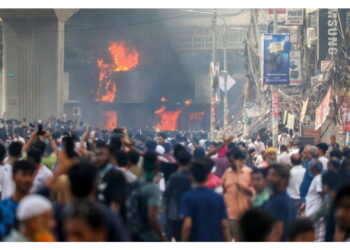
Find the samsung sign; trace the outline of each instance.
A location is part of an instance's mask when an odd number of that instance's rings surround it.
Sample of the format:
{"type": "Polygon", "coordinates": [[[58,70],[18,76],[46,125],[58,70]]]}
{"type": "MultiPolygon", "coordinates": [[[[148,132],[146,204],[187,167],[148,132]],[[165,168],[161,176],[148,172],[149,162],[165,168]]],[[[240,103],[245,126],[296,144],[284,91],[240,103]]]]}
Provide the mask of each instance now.
{"type": "Polygon", "coordinates": [[[343,27],[345,33],[345,14],[343,11],[336,9],[320,9],[319,12],[319,61],[326,60],[330,60],[337,54],[339,45],[341,40],[340,31],[341,27],[343,27]],[[339,24],[339,18],[341,19],[342,25],[339,24]]]}

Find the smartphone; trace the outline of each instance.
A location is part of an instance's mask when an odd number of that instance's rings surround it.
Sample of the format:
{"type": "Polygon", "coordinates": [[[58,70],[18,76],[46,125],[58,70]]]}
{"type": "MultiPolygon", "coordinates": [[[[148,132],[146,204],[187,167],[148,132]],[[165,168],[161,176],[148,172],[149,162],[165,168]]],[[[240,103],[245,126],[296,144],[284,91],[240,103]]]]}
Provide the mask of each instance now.
{"type": "Polygon", "coordinates": [[[39,121],[38,128],[38,130],[37,135],[42,136],[40,135],[44,135],[45,132],[43,130],[43,126],[41,122],[42,121],[39,121]]]}

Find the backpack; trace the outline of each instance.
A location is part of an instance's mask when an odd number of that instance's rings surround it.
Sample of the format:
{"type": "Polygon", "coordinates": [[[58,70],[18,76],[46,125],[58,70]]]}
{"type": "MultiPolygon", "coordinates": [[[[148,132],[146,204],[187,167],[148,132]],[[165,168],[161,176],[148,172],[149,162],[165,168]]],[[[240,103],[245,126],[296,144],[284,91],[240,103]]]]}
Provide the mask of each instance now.
{"type": "Polygon", "coordinates": [[[139,182],[137,182],[130,192],[128,197],[126,201],[126,209],[127,223],[132,237],[133,236],[140,234],[144,229],[145,225],[145,218],[142,217],[144,213],[142,209],[141,189],[143,185],[139,182]]]}

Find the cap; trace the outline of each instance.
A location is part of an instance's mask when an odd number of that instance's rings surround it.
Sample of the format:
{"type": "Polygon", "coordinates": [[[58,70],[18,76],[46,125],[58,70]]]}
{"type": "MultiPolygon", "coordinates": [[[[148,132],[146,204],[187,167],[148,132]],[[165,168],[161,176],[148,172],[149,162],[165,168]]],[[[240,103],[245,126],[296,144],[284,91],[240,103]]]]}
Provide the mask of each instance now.
{"type": "Polygon", "coordinates": [[[17,213],[17,218],[19,221],[23,221],[34,217],[42,214],[52,209],[52,205],[50,201],[46,198],[40,195],[35,194],[31,194],[23,198],[20,202],[18,206],[17,213]]]}

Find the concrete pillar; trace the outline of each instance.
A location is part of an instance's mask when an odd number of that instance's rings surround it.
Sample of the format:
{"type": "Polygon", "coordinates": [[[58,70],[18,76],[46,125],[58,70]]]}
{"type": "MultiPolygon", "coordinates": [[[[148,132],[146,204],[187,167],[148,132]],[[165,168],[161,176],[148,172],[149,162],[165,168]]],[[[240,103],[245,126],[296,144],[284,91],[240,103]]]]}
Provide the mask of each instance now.
{"type": "Polygon", "coordinates": [[[30,121],[34,120],[45,119],[54,116],[59,117],[63,115],[64,57],[64,22],[68,20],[78,10],[58,10],[48,9],[46,10],[0,10],[0,16],[3,20],[3,99],[2,111],[7,113],[7,118],[21,119],[25,117],[30,121]]]}

